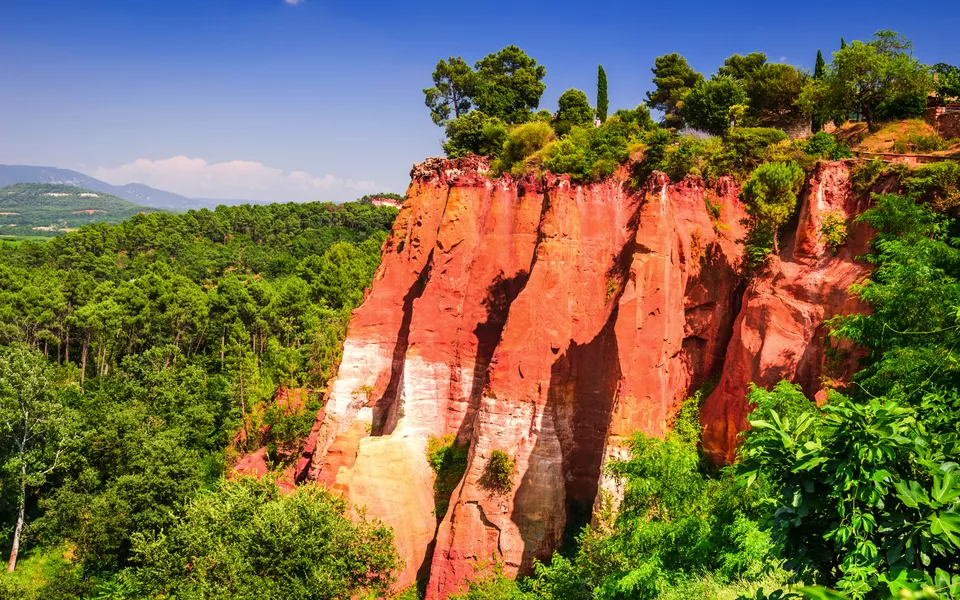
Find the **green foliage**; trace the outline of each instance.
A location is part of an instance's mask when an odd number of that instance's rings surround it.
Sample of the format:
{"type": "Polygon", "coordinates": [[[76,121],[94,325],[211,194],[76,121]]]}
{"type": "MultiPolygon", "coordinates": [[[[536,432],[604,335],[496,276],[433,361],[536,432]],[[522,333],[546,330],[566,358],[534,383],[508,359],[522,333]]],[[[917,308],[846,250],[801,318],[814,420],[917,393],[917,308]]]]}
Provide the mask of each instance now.
{"type": "Polygon", "coordinates": [[[602,65],[598,65],[597,96],[597,116],[601,122],[605,122],[607,117],[609,107],[608,92],[608,86],[607,77],[602,65]]]}
{"type": "Polygon", "coordinates": [[[443,144],[443,148],[447,156],[451,158],[458,158],[471,153],[475,155],[497,157],[508,135],[506,127],[502,121],[495,117],[490,117],[481,111],[476,110],[446,123],[446,135],[447,139],[443,144]]]}
{"type": "Polygon", "coordinates": [[[729,111],[732,106],[746,103],[746,95],[740,84],[733,77],[719,76],[706,81],[700,80],[685,98],[682,111],[683,117],[689,126],[718,136],[724,134],[730,126],[729,111]]]}
{"type": "MultiPolygon", "coordinates": [[[[455,122],[469,115],[472,107],[484,115],[508,124],[524,123],[530,119],[531,111],[537,108],[546,84],[541,83],[547,72],[544,67],[518,47],[511,45],[478,61],[472,69],[461,57],[451,57],[447,60],[440,60],[433,74],[434,87],[424,89],[425,102],[431,112],[431,118],[438,125],[445,127],[449,139],[451,114],[455,122]]],[[[460,129],[468,128],[467,124],[461,122],[460,129]]]]}
{"type": "Polygon", "coordinates": [[[718,70],[718,75],[729,77],[740,82],[744,82],[753,76],[762,66],[766,64],[766,55],[761,52],[754,52],[744,56],[736,54],[725,59],[724,64],[718,70]]]}
{"type": "Polygon", "coordinates": [[[510,172],[521,177],[527,170],[527,159],[535,155],[546,146],[555,135],[554,131],[549,124],[538,120],[515,127],[508,134],[499,157],[491,164],[495,172],[510,172]]]}
{"type": "Polygon", "coordinates": [[[542,151],[543,167],[554,174],[569,174],[573,180],[582,180],[607,177],[613,173],[616,168],[628,158],[630,145],[640,137],[640,128],[634,123],[626,123],[615,116],[610,118],[599,127],[587,126],[574,127],[567,136],[548,146],[542,151]]]}
{"type": "Polygon", "coordinates": [[[952,144],[935,133],[933,134],[915,134],[906,136],[897,140],[892,147],[893,151],[899,153],[924,153],[938,151],[949,148],[952,144]]]}
{"type": "MultiPolygon", "coordinates": [[[[376,269],[386,233],[397,213],[396,209],[356,203],[310,204],[222,207],[177,215],[162,213],[139,215],[118,225],[95,224],[38,245],[29,241],[0,253],[0,355],[26,344],[41,365],[50,364],[44,377],[53,400],[61,404],[71,433],[54,470],[27,493],[25,547],[69,545],[75,561],[74,575],[55,578],[87,593],[137,561],[130,544],[133,537],[171,529],[183,502],[201,490],[216,488],[230,456],[260,444],[272,448],[275,460],[288,461],[297,456],[295,443],[312,424],[321,394],[301,393],[301,401],[282,408],[272,402],[278,385],[323,388],[338,364],[350,311],[357,306],[376,269]]],[[[0,515],[12,534],[19,494],[9,477],[0,490],[0,515]]],[[[43,588],[43,598],[82,596],[43,588]]],[[[42,456],[55,457],[60,445],[52,439],[42,456]]],[[[4,459],[14,457],[3,442],[4,459]]],[[[14,370],[23,375],[33,371],[22,366],[14,370]]]]}
{"type": "Polygon", "coordinates": [[[425,102],[431,112],[431,119],[438,125],[443,125],[449,120],[451,113],[455,119],[468,112],[472,106],[473,102],[471,98],[475,91],[476,83],[476,76],[470,66],[460,57],[451,57],[447,60],[440,59],[432,75],[434,87],[424,89],[425,102]]]}
{"type": "MultiPolygon", "coordinates": [[[[795,163],[766,163],[757,168],[743,187],[742,195],[748,217],[747,225],[753,236],[748,236],[747,242],[751,247],[766,249],[765,243],[770,242],[769,252],[778,252],[778,236],[780,227],[790,218],[796,206],[797,197],[804,180],[803,170],[795,163]]],[[[756,252],[747,251],[751,256],[751,266],[755,266],[756,252]]]]}
{"type": "Polygon", "coordinates": [[[918,568],[957,570],[960,545],[960,480],[955,471],[956,434],[948,447],[928,438],[915,410],[880,397],[859,404],[834,393],[820,417],[814,410],[792,417],[762,405],[750,416],[751,429],[742,448],[741,478],[749,482],[761,473],[781,489],[780,505],[770,522],[774,536],[793,566],[803,574],[830,583],[857,599],[867,596],[889,579],[916,580],[909,571],[918,568]]]}
{"type": "Polygon", "coordinates": [[[713,477],[700,470],[700,458],[695,447],[674,438],[661,440],[637,434],[630,441],[630,459],[612,463],[608,470],[625,484],[624,498],[615,517],[608,515],[602,517],[596,527],[587,527],[577,539],[581,546],[573,560],[555,554],[550,565],[536,565],[534,578],[524,583],[537,598],[574,599],[681,598],[702,596],[708,579],[725,585],[746,580],[758,580],[778,570],[768,535],[759,529],[752,506],[760,506],[759,485],[750,494],[737,489],[729,472],[713,477]]]}
{"type": "Polygon", "coordinates": [[[512,458],[506,452],[496,449],[491,451],[490,456],[484,468],[484,472],[480,480],[481,487],[500,493],[507,493],[512,489],[513,485],[512,479],[515,469],[515,464],[512,458]]]}
{"type": "Polygon", "coordinates": [[[67,230],[98,222],[118,223],[144,211],[156,210],[137,205],[118,197],[70,185],[54,184],[17,184],[0,188],[0,225],[4,226],[4,233],[55,236],[67,230]]]}
{"type": "Polygon", "coordinates": [[[736,127],[729,130],[724,139],[724,155],[723,159],[731,172],[749,173],[765,160],[765,153],[769,147],[780,142],[788,140],[788,136],[782,130],[771,128],[736,127]]]}
{"type": "Polygon", "coordinates": [[[618,109],[613,115],[617,117],[624,123],[637,125],[642,130],[647,130],[653,127],[652,119],[648,108],[644,104],[640,104],[634,110],[622,109],[618,109]]]}
{"type": "Polygon", "coordinates": [[[453,491],[459,483],[467,467],[468,446],[456,445],[456,436],[452,433],[439,438],[433,437],[428,438],[427,459],[436,475],[434,485],[435,513],[438,519],[443,517],[447,511],[451,495],[453,491]]]}
{"type": "Polygon", "coordinates": [[[775,63],[768,63],[759,67],[746,78],[743,85],[749,101],[748,116],[760,125],[791,125],[809,117],[811,112],[801,103],[801,94],[807,85],[808,76],[791,65],[775,63]]]}
{"type": "Polygon", "coordinates": [[[960,98],[960,67],[940,62],[934,65],[932,69],[935,76],[934,87],[938,100],[942,103],[960,98]]]}
{"type": "Polygon", "coordinates": [[[555,127],[558,134],[565,135],[574,127],[590,124],[593,119],[594,111],[590,106],[586,94],[580,90],[574,89],[569,89],[562,94],[558,100],[558,109],[555,127]]]}
{"type": "Polygon", "coordinates": [[[529,120],[530,113],[538,107],[540,99],[546,87],[542,80],[546,74],[546,68],[515,45],[510,45],[497,52],[488,55],[475,64],[476,84],[473,100],[478,110],[486,114],[500,119],[509,124],[523,123],[529,120]]]}
{"type": "Polygon", "coordinates": [[[915,196],[922,201],[928,203],[934,210],[942,212],[960,205],[960,164],[947,161],[922,165],[911,172],[902,181],[907,192],[915,196]]]}
{"type": "Polygon", "coordinates": [[[846,146],[837,142],[837,140],[830,134],[820,131],[807,140],[804,147],[804,152],[808,155],[829,160],[837,160],[854,157],[852,151],[846,146]]]}
{"type": "MultiPolygon", "coordinates": [[[[812,131],[815,133],[820,132],[828,119],[827,113],[819,105],[813,108],[812,121],[812,131]]],[[[818,49],[813,75],[814,85],[818,85],[824,78],[826,74],[826,64],[820,49],[818,49]]]]}
{"type": "Polygon", "coordinates": [[[834,53],[832,62],[821,85],[816,86],[814,101],[823,102],[832,112],[848,114],[854,112],[864,116],[871,131],[875,131],[877,123],[883,118],[898,118],[904,116],[903,112],[914,114],[918,98],[925,98],[932,85],[928,71],[912,56],[912,45],[908,39],[895,32],[884,30],[876,33],[870,42],[856,41],[834,53]]]}
{"type": "Polygon", "coordinates": [[[704,78],[701,74],[693,70],[683,56],[673,53],[657,57],[652,71],[654,75],[653,82],[656,89],[647,93],[647,103],[649,107],[660,110],[664,113],[663,126],[672,129],[683,129],[685,122],[682,114],[685,97],[704,78]]]}
{"type": "Polygon", "coordinates": [[[820,235],[827,247],[836,253],[840,247],[845,243],[848,233],[846,222],[846,217],[841,211],[825,213],[822,218],[819,230],[820,235]]]}
{"type": "Polygon", "coordinates": [[[128,573],[130,582],[140,595],[154,597],[160,594],[186,599],[262,598],[267,599],[349,598],[367,594],[384,595],[395,580],[394,571],[401,566],[390,529],[378,522],[361,518],[355,522],[348,517],[346,502],[322,488],[310,485],[298,487],[293,493],[282,493],[275,483],[246,478],[223,483],[216,492],[205,492],[191,500],[171,528],[134,537],[134,550],[141,566],[128,573]]]}

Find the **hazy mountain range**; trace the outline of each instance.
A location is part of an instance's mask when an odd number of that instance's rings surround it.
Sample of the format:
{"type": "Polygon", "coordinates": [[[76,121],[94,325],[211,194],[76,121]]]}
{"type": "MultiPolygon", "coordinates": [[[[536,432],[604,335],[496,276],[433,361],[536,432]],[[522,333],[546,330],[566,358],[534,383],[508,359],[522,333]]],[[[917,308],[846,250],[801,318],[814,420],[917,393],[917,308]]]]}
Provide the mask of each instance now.
{"type": "Polygon", "coordinates": [[[202,208],[213,208],[221,204],[231,205],[246,204],[265,204],[265,202],[237,199],[225,199],[191,198],[167,191],[156,189],[143,184],[133,183],[120,186],[113,185],[76,171],[52,167],[16,165],[0,165],[0,187],[20,183],[35,183],[71,185],[112,195],[125,199],[137,205],[172,210],[184,210],[202,208]]]}

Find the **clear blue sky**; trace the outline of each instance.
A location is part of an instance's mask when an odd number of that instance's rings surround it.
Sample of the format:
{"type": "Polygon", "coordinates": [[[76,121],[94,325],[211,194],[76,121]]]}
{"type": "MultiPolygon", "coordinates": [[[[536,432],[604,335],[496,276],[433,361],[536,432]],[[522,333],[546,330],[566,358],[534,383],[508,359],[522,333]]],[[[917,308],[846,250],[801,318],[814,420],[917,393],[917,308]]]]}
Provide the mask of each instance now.
{"type": "Polygon", "coordinates": [[[912,38],[920,61],[960,64],[960,2],[822,1],[657,2],[348,2],[328,0],[0,0],[0,163],[45,165],[75,169],[119,183],[136,180],[183,193],[216,197],[343,200],[376,190],[404,192],[411,163],[440,153],[441,130],[430,121],[421,93],[438,58],[461,54],[469,63],[508,44],[517,44],[547,66],[547,89],[540,106],[552,110],[562,91],[575,86],[594,96],[596,64],[603,63],[608,74],[612,108],[636,106],[649,88],[654,56],[674,51],[684,54],[695,68],[709,75],[729,54],[763,51],[772,59],[811,69],[818,47],[828,57],[841,38],[864,39],[880,28],[893,28],[912,38]]]}

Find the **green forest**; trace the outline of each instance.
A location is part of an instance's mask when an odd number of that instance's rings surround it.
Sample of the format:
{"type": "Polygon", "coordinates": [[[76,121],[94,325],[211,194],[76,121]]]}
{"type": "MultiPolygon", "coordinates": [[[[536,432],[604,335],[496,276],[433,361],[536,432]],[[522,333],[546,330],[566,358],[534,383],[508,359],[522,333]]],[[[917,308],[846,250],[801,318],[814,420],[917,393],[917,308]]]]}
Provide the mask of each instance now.
{"type": "Polygon", "coordinates": [[[359,590],[385,590],[397,564],[390,531],[373,523],[350,523],[341,500],[307,487],[292,496],[279,494],[276,483],[223,479],[227,462],[245,450],[266,446],[275,465],[283,464],[309,429],[321,399],[319,392],[337,367],[348,320],[379,263],[380,248],[397,210],[363,203],[224,207],[178,214],[139,214],[120,224],[93,224],[43,243],[0,244],[0,420],[3,442],[0,512],[4,555],[21,561],[16,574],[0,578],[1,598],[144,598],[174,589],[181,598],[279,597],[306,598],[325,588],[328,597],[349,597],[359,590]],[[293,410],[280,410],[270,401],[279,386],[317,390],[293,410]],[[173,588],[167,574],[183,557],[208,556],[210,564],[195,564],[194,577],[173,588]],[[325,581],[305,583],[302,594],[282,582],[304,565],[325,571],[325,581]],[[360,545],[370,556],[330,557],[330,545],[360,545]],[[230,524],[229,538],[196,537],[196,530],[230,524]],[[307,535],[310,530],[330,532],[332,539],[307,535]],[[285,527],[291,534],[285,541],[276,536],[285,527]],[[237,595],[237,589],[256,590],[254,595],[237,595]],[[278,577],[263,575],[266,564],[278,577]]]}
{"type": "Polygon", "coordinates": [[[155,211],[115,196],[70,185],[54,184],[31,184],[21,183],[0,188],[0,236],[52,236],[96,222],[119,223],[141,212],[155,211]]]}
{"type": "MultiPolygon", "coordinates": [[[[285,492],[275,477],[226,479],[227,466],[244,452],[263,447],[277,472],[294,461],[340,361],[349,318],[371,283],[397,209],[373,206],[369,197],[359,202],[226,206],[178,214],[132,214],[119,223],[90,223],[47,242],[0,243],[0,545],[12,572],[0,577],[0,599],[338,599],[391,597],[401,563],[390,528],[370,518],[351,519],[345,501],[322,487],[307,484],[285,492]],[[279,389],[306,389],[302,403],[272,402],[279,389]]],[[[854,192],[867,195],[880,178],[897,181],[894,192],[873,196],[872,207],[857,219],[878,231],[867,259],[876,267],[870,279],[852,290],[871,310],[829,322],[830,342],[860,346],[865,355],[851,385],[819,408],[789,381],[749,391],[751,414],[736,463],[719,469],[701,454],[699,410],[709,385],[685,400],[666,439],[632,436],[627,457],[607,467],[626,489],[619,507],[598,507],[595,521],[531,573],[513,581],[492,561],[455,598],[462,600],[823,599],[960,598],[960,163],[945,161],[916,168],[862,160],[853,166],[854,192]]],[[[732,177],[740,184],[747,214],[743,278],[754,276],[777,249],[807,174],[818,161],[853,158],[856,142],[843,132],[861,125],[866,140],[888,123],[916,119],[931,101],[943,103],[960,97],[960,70],[947,64],[922,65],[903,36],[883,30],[869,40],[844,43],[812,73],[753,54],[731,56],[707,79],[676,53],[655,58],[652,91],[636,107],[610,111],[605,70],[598,66],[595,101],[576,88],[562,93],[555,111],[539,109],[547,69],[514,45],[469,64],[459,56],[440,61],[423,95],[433,121],[444,129],[447,156],[486,155],[491,159],[491,176],[536,177],[551,171],[581,182],[602,179],[623,168],[637,187],[655,170],[679,179],[732,177]]],[[[463,450],[433,444],[428,459],[437,471],[465,466],[463,450]]],[[[838,246],[846,235],[845,223],[834,223],[824,235],[838,246]]],[[[925,133],[927,146],[946,151],[956,142],[925,133]]],[[[438,476],[436,489],[441,502],[458,482],[438,476]]],[[[415,586],[396,597],[418,599],[415,586]]]]}

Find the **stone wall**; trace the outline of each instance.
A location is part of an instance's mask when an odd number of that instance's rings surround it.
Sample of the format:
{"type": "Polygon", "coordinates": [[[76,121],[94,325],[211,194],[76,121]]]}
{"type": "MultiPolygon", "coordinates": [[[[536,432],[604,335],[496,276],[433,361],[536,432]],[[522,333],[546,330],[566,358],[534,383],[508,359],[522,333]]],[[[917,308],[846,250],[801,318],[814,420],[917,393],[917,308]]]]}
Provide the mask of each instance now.
{"type": "Polygon", "coordinates": [[[948,139],[953,138],[960,138],[960,108],[932,107],[925,112],[925,120],[936,128],[941,137],[948,139]]]}

